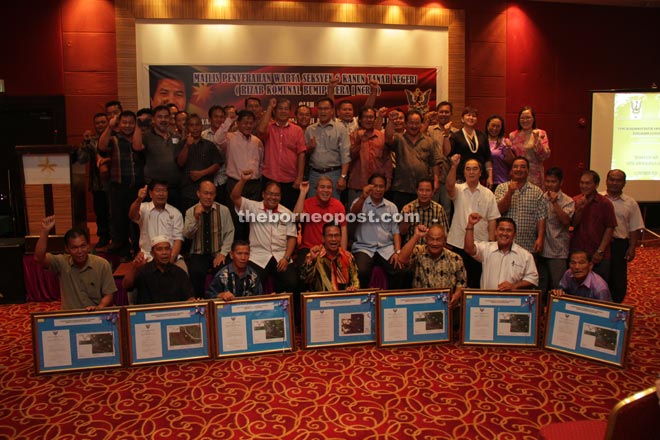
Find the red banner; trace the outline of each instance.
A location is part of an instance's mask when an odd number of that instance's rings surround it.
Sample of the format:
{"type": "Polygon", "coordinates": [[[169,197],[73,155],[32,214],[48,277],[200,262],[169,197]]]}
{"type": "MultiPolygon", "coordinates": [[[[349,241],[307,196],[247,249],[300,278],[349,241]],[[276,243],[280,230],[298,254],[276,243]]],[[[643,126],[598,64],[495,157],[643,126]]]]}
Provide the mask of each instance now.
{"type": "Polygon", "coordinates": [[[339,77],[339,82],[335,89],[335,100],[349,99],[357,109],[363,104],[370,92],[369,80],[378,80],[379,86],[376,107],[398,108],[405,111],[410,107],[416,107],[425,111],[435,106],[436,94],[436,68],[372,67],[303,67],[281,66],[159,66],[151,65],[149,69],[150,100],[152,106],[173,101],[180,108],[183,104],[187,111],[205,116],[212,105],[233,105],[239,109],[244,108],[244,101],[249,95],[260,98],[264,106],[269,97],[285,97],[291,100],[293,110],[301,103],[313,108],[319,98],[326,95],[328,82],[334,77],[339,77]]]}

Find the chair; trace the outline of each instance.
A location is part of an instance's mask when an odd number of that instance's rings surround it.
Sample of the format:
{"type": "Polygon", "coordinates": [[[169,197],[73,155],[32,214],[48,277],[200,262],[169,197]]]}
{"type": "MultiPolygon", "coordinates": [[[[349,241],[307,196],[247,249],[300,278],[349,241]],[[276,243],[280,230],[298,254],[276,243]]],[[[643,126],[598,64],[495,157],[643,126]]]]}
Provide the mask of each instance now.
{"type": "Polygon", "coordinates": [[[607,422],[590,420],[556,423],[545,426],[539,431],[539,438],[544,440],[660,440],[660,409],[658,397],[656,393],[656,387],[651,387],[620,401],[613,409],[607,422]]]}

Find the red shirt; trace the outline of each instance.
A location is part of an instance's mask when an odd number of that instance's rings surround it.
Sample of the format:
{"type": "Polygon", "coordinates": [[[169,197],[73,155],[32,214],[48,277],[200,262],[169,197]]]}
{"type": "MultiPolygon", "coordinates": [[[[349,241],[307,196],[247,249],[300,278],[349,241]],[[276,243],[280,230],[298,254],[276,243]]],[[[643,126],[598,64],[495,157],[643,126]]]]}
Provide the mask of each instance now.
{"type": "MultiPolygon", "coordinates": [[[[583,210],[581,220],[574,230],[570,245],[570,250],[582,250],[592,254],[596,252],[599,247],[606,229],[616,227],[617,223],[613,205],[606,197],[596,193],[592,201],[587,203],[583,210]]],[[[610,259],[610,245],[608,244],[605,250],[604,259],[610,259]]],[[[585,198],[581,193],[573,198],[577,207],[579,199],[580,200],[585,198]]]]}
{"type": "Polygon", "coordinates": [[[264,162],[263,175],[269,179],[281,183],[289,183],[294,181],[297,176],[297,172],[298,154],[306,152],[306,145],[303,131],[299,126],[288,122],[283,127],[272,121],[269,125],[267,131],[262,137],[265,147],[265,158],[264,162]]]}
{"type": "Polygon", "coordinates": [[[303,212],[310,215],[310,219],[305,219],[302,223],[302,237],[301,248],[310,248],[317,245],[321,245],[323,241],[323,226],[327,221],[323,219],[316,221],[312,221],[311,217],[315,214],[339,214],[339,216],[335,216],[329,221],[342,220],[339,224],[341,227],[347,225],[344,205],[337,199],[331,197],[327,206],[321,206],[318,198],[315,196],[305,199],[303,207],[303,212]]]}

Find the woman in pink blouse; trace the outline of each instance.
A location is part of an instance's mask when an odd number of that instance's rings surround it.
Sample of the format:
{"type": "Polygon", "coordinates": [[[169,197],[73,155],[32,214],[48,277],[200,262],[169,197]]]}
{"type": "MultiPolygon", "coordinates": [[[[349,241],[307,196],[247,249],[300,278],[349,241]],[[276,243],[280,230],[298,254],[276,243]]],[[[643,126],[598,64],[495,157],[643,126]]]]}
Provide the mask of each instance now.
{"type": "Polygon", "coordinates": [[[536,122],[535,113],[532,107],[528,106],[521,107],[518,117],[518,130],[512,132],[509,136],[516,156],[522,156],[528,159],[529,163],[529,181],[543,189],[544,174],[543,161],[550,157],[551,151],[549,145],[547,133],[543,130],[536,128],[536,122]]]}

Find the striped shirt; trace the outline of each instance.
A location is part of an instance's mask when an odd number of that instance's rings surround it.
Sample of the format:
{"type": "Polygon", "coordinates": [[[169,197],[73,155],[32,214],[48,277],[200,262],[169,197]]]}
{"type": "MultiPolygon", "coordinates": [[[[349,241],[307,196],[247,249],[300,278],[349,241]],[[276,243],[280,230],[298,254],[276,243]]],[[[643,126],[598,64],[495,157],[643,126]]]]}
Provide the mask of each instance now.
{"type": "MultiPolygon", "coordinates": [[[[414,234],[415,229],[417,225],[422,224],[429,227],[433,224],[438,224],[444,228],[446,235],[449,229],[448,220],[444,209],[441,205],[434,201],[430,201],[430,204],[426,207],[420,206],[418,198],[405,206],[402,212],[406,211],[408,206],[410,207],[409,213],[417,215],[415,216],[419,221],[408,222],[410,226],[405,237],[405,241],[410,240],[414,234]]],[[[425,239],[421,238],[418,242],[420,244],[425,244],[425,239]]]]}
{"type": "Polygon", "coordinates": [[[234,238],[234,228],[229,209],[215,201],[209,211],[201,215],[198,221],[195,217],[194,212],[199,203],[193,206],[187,210],[184,223],[183,232],[184,237],[192,240],[190,254],[196,254],[205,255],[221,253],[223,255],[228,255],[234,238]],[[203,233],[208,230],[208,234],[203,233]]]}

